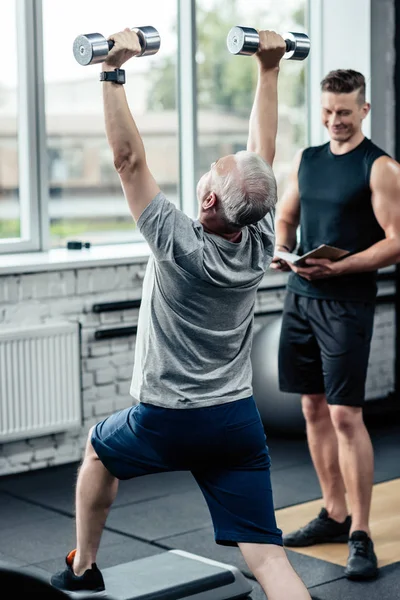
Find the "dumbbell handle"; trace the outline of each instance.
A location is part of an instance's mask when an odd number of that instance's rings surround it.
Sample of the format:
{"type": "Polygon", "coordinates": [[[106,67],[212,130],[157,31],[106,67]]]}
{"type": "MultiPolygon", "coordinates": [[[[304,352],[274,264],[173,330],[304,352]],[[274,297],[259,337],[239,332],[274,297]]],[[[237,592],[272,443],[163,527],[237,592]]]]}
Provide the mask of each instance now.
{"type": "MultiPolygon", "coordinates": [[[[154,42],[152,38],[156,38],[152,30],[152,35],[150,38],[150,44],[145,36],[150,34],[150,30],[154,29],[150,27],[143,27],[139,28],[134,28],[130,31],[136,32],[141,46],[142,52],[137,56],[142,56],[145,52],[148,47],[154,42]]],[[[107,40],[109,52],[113,48],[115,44],[114,40],[107,40]]],[[[158,32],[154,31],[158,37],[158,32]]],[[[159,47],[159,42],[157,42],[157,43],[159,47]]],[[[153,51],[148,53],[154,53],[153,51]]],[[[158,51],[158,46],[157,49],[158,51]]]]}
{"type": "MultiPolygon", "coordinates": [[[[251,43],[258,48],[260,39],[259,36],[258,32],[255,30],[250,31],[250,28],[246,28],[246,39],[247,43],[251,43]]],[[[285,39],[286,47],[286,52],[288,52],[294,49],[295,45],[295,43],[293,39],[285,39]]],[[[287,35],[288,34],[283,34],[283,37],[287,35]]],[[[241,29],[245,30],[245,27],[241,29]]]]}

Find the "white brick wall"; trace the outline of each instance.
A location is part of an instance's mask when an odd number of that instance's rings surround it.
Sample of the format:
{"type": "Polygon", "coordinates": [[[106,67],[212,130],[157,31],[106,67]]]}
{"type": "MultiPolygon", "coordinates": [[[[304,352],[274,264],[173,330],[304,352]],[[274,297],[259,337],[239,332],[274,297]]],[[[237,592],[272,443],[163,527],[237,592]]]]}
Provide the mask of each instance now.
{"type": "MultiPolygon", "coordinates": [[[[98,314],[92,312],[92,304],[140,298],[145,262],[140,264],[101,268],[83,269],[44,273],[0,276],[0,327],[44,323],[62,319],[80,322],[82,327],[82,390],[84,423],[80,432],[54,434],[0,445],[0,475],[4,475],[81,460],[89,428],[114,411],[122,409],[133,404],[129,392],[133,364],[135,336],[105,340],[95,340],[94,334],[96,329],[112,326],[137,325],[138,309],[98,314]]],[[[394,334],[394,308],[388,304],[377,308],[367,384],[367,397],[376,398],[384,396],[393,389],[394,334]]],[[[256,313],[282,309],[285,291],[261,289],[258,295],[256,306],[256,313]]],[[[271,319],[267,314],[256,318],[256,330],[271,319]]],[[[275,276],[272,283],[281,283],[275,276]]]]}
{"type": "Polygon", "coordinates": [[[83,426],[80,432],[51,435],[0,445],[0,475],[41,468],[80,460],[86,443],[87,433],[92,425],[113,412],[131,405],[132,399],[129,394],[129,389],[133,363],[135,336],[125,338],[105,340],[95,340],[94,334],[96,329],[117,326],[137,325],[138,309],[99,314],[91,312],[93,304],[140,298],[146,261],[140,264],[101,268],[83,269],[44,273],[0,276],[0,327],[11,327],[53,322],[61,320],[80,321],[82,328],[81,362],[82,370],[83,426]]]}

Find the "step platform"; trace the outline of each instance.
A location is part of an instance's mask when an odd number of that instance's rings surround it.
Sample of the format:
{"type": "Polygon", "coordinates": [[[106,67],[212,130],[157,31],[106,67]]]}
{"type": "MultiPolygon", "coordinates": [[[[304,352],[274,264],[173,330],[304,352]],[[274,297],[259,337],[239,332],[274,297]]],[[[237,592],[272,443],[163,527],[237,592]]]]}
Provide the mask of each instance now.
{"type": "Polygon", "coordinates": [[[185,599],[196,600],[232,600],[244,598],[252,592],[252,585],[236,567],[219,562],[180,550],[172,550],[146,558],[133,561],[108,568],[102,570],[106,588],[107,598],[114,600],[181,600],[185,599]]]}

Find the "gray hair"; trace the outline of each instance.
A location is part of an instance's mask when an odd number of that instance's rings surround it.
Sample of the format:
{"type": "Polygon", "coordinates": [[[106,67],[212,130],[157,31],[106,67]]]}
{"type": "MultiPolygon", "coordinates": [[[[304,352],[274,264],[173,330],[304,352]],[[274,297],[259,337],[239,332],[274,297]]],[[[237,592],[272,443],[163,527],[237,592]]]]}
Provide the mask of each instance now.
{"type": "Polygon", "coordinates": [[[214,176],[215,193],[220,201],[223,214],[228,224],[239,228],[256,223],[264,217],[269,211],[275,207],[277,200],[277,184],[271,167],[257,153],[246,151],[240,151],[235,154],[235,158],[239,176],[233,172],[223,176],[214,176]]]}

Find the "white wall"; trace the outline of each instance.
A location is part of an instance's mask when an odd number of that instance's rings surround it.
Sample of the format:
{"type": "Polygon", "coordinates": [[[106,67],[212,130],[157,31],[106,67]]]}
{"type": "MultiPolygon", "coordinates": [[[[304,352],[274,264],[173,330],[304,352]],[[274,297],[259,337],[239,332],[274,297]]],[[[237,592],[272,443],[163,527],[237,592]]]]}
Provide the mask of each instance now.
{"type": "MultiPolygon", "coordinates": [[[[310,145],[318,145],[324,143],[328,138],[320,120],[320,82],[329,71],[336,69],[354,69],[364,74],[367,84],[367,101],[371,99],[371,0],[310,0],[309,21],[309,34],[311,42],[309,81],[309,139],[310,145]]],[[[364,132],[367,137],[371,137],[371,119],[369,115],[364,124],[364,132]]]]}

